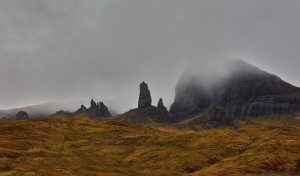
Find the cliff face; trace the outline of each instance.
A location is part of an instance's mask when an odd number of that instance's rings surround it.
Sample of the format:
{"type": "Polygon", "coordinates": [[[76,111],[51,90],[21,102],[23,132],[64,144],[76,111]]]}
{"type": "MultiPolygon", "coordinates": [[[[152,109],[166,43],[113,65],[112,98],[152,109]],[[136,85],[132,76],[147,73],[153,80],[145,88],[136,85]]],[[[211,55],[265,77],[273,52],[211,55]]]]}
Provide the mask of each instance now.
{"type": "Polygon", "coordinates": [[[170,110],[170,114],[172,114],[172,121],[176,122],[182,120],[187,117],[200,111],[207,108],[211,103],[212,100],[210,96],[200,84],[198,84],[199,79],[195,78],[185,78],[190,80],[183,80],[182,78],[176,87],[175,91],[176,93],[174,103],[171,105],[170,110]]]}
{"type": "Polygon", "coordinates": [[[188,78],[194,81],[186,82],[183,84],[179,83],[176,89],[176,94],[174,102],[171,107],[170,112],[174,121],[178,121],[207,108],[211,109],[207,119],[218,119],[217,115],[214,111],[222,109],[222,115],[226,117],[226,122],[230,122],[234,119],[243,118],[250,116],[260,116],[292,113],[300,111],[300,89],[282,80],[278,77],[262,70],[242,61],[236,61],[231,63],[230,67],[231,71],[227,76],[211,85],[210,89],[205,89],[205,85],[201,85],[201,81],[196,78],[188,78]],[[214,106],[216,108],[210,108],[208,107],[214,106]]]}

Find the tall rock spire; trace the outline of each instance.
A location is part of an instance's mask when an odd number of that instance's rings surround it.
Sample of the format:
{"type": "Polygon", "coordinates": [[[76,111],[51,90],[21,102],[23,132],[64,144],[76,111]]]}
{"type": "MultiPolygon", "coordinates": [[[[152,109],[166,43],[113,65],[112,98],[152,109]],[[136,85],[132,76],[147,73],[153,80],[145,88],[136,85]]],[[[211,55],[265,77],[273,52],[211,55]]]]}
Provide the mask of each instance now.
{"type": "Polygon", "coordinates": [[[150,92],[148,88],[148,85],[144,82],[143,81],[140,85],[140,92],[139,97],[138,108],[142,109],[145,108],[151,107],[151,105],[152,101],[150,92]]]}
{"type": "Polygon", "coordinates": [[[164,111],[166,114],[168,111],[164,105],[163,102],[162,98],[160,98],[158,102],[157,107],[164,111]]]}

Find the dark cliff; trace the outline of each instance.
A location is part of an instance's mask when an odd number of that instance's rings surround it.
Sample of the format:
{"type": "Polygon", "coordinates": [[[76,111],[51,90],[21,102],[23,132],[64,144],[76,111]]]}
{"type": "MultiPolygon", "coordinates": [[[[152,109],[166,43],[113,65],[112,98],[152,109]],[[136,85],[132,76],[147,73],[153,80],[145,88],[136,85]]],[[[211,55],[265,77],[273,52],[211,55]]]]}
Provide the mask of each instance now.
{"type": "Polygon", "coordinates": [[[300,111],[300,88],[294,86],[284,81],[275,75],[266,72],[243,61],[238,60],[230,63],[230,73],[214,83],[207,90],[207,86],[201,84],[201,80],[196,76],[188,78],[190,80],[180,80],[176,89],[176,94],[174,102],[171,106],[170,111],[173,121],[179,121],[205,109],[210,109],[210,113],[205,120],[208,121],[219,119],[220,113],[225,119],[226,123],[231,123],[233,119],[244,118],[251,116],[259,116],[294,113],[300,111]],[[214,111],[218,111],[215,114],[214,111]]]}

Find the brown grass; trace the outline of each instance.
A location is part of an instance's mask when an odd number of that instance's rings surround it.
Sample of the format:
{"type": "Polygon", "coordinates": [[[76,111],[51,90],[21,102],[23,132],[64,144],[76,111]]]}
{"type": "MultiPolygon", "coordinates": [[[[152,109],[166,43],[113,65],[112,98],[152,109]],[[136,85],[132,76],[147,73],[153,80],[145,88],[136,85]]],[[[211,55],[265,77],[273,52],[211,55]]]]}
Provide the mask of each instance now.
{"type": "Polygon", "coordinates": [[[157,129],[139,126],[127,125],[112,121],[97,121],[82,116],[74,118],[66,118],[62,117],[40,120],[19,120],[0,122],[0,175],[56,175],[90,175],[108,176],[139,175],[143,176],[184,175],[294,175],[299,174],[300,168],[300,126],[296,125],[285,126],[281,125],[249,125],[235,130],[227,128],[219,129],[202,130],[197,132],[163,128],[157,129]]]}

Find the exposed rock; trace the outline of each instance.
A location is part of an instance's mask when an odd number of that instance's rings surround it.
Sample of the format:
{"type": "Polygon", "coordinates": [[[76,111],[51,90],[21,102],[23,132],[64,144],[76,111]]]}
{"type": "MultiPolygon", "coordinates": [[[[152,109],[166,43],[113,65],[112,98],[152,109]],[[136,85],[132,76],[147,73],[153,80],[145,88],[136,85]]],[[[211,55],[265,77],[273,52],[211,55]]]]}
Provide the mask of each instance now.
{"type": "Polygon", "coordinates": [[[185,78],[179,82],[176,88],[176,94],[174,102],[171,106],[170,111],[173,121],[179,121],[210,107],[208,118],[210,122],[218,120],[217,121],[228,124],[235,119],[240,118],[246,118],[250,116],[259,116],[283,114],[295,113],[300,111],[300,89],[284,81],[278,77],[242,61],[236,61],[231,63],[230,67],[231,71],[227,76],[213,84],[208,88],[201,84],[201,81],[194,77],[190,78],[185,78]],[[222,114],[222,112],[225,119],[220,119],[218,114],[222,114]]]}
{"type": "Polygon", "coordinates": [[[163,112],[167,113],[168,111],[166,107],[164,106],[162,98],[160,98],[158,102],[157,107],[163,111],[163,112]]]}
{"type": "Polygon", "coordinates": [[[104,104],[103,102],[98,103],[96,104],[92,99],[91,102],[91,107],[86,110],[86,114],[93,118],[100,118],[107,117],[111,117],[111,115],[108,109],[104,104]]]}
{"type": "Polygon", "coordinates": [[[168,113],[165,112],[161,109],[157,107],[153,106],[149,107],[140,109],[140,108],[133,109],[123,114],[121,114],[115,117],[115,120],[119,121],[123,123],[135,124],[144,125],[158,125],[155,123],[164,122],[168,122],[169,120],[169,118],[168,113]]]}
{"type": "Polygon", "coordinates": [[[205,116],[204,118],[198,120],[198,123],[206,124],[206,125],[211,126],[213,126],[211,127],[225,124],[226,125],[232,125],[233,121],[232,117],[229,115],[227,113],[226,109],[221,108],[223,107],[214,106],[216,105],[211,105],[208,110],[208,112],[205,116]]]}
{"type": "Polygon", "coordinates": [[[82,106],[75,112],[76,115],[81,114],[86,114],[87,110],[87,109],[84,105],[80,105],[82,106]]]}
{"type": "Polygon", "coordinates": [[[139,124],[148,125],[158,125],[155,123],[162,122],[169,122],[169,115],[167,110],[163,103],[162,99],[159,100],[157,107],[151,105],[151,97],[150,92],[146,83],[142,82],[140,85],[140,89],[139,104],[138,108],[134,109],[131,110],[123,114],[121,114],[115,117],[115,120],[117,120],[124,123],[139,124]]]}
{"type": "Polygon", "coordinates": [[[95,118],[99,119],[111,117],[111,115],[108,109],[103,102],[96,103],[92,98],[89,109],[88,107],[87,109],[84,105],[81,105],[81,107],[79,109],[72,113],[70,112],[61,110],[49,116],[51,117],[59,115],[68,116],[66,117],[71,117],[79,115],[87,115],[91,117],[91,118],[95,118]]]}
{"type": "Polygon", "coordinates": [[[96,108],[97,106],[96,102],[92,99],[90,103],[90,107],[92,108],[96,108]]]}
{"type": "Polygon", "coordinates": [[[27,119],[29,119],[29,116],[27,112],[25,111],[19,111],[16,115],[16,119],[22,120],[27,119]]]}
{"type": "Polygon", "coordinates": [[[143,81],[140,85],[140,92],[139,97],[138,108],[146,108],[151,107],[151,105],[152,101],[150,92],[148,88],[148,85],[144,82],[143,81]]]}
{"type": "Polygon", "coordinates": [[[172,116],[171,120],[174,122],[177,122],[182,120],[189,116],[199,112],[200,111],[209,107],[212,101],[210,95],[207,93],[202,85],[198,84],[199,80],[195,77],[182,77],[178,84],[177,85],[175,91],[175,98],[174,102],[171,106],[170,109],[170,113],[172,116]]]}

